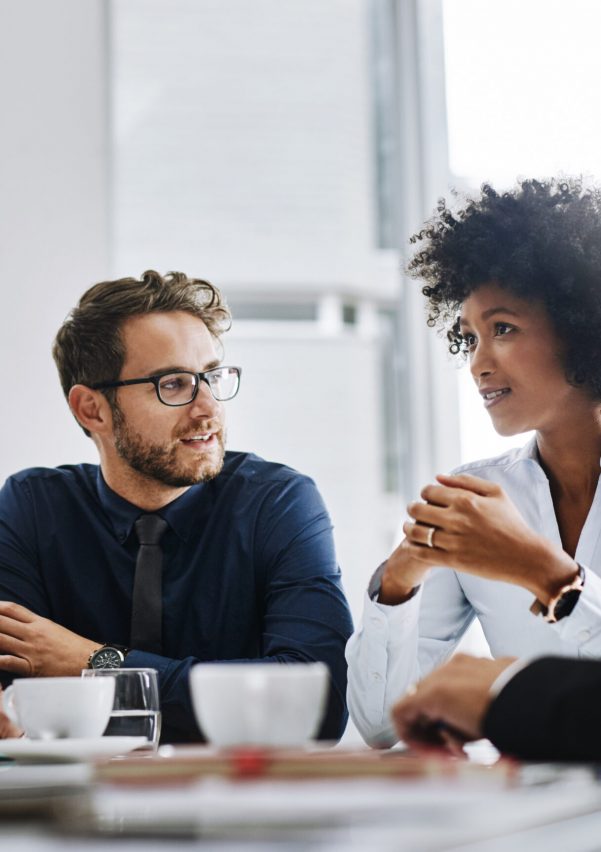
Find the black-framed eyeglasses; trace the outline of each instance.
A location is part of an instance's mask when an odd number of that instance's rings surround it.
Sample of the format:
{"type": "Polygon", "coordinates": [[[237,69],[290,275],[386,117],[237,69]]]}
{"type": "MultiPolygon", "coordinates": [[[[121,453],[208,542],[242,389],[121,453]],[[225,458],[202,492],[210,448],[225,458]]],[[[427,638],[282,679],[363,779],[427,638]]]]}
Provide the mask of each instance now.
{"type": "Polygon", "coordinates": [[[241,367],[221,366],[204,372],[180,371],[172,371],[142,378],[131,379],[111,382],[103,382],[92,385],[92,389],[97,390],[148,383],[153,383],[159,402],[169,406],[182,406],[191,403],[197,395],[201,380],[205,382],[208,386],[214,399],[221,402],[229,400],[236,396],[240,385],[241,367]]]}

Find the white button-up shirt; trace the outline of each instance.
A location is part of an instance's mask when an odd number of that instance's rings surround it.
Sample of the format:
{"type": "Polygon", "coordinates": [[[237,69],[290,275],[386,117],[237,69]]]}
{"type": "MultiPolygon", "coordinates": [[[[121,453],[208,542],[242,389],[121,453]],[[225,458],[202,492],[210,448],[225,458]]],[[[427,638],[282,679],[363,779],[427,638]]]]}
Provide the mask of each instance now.
{"type": "MultiPolygon", "coordinates": [[[[493,656],[529,657],[544,654],[578,657],[601,657],[601,479],[580,537],[574,558],[585,570],[584,589],[572,613],[555,624],[549,624],[528,611],[533,599],[531,592],[518,585],[485,579],[446,568],[434,568],[414,597],[401,605],[389,606],[372,601],[366,593],[362,622],[348,642],[346,653],[348,664],[348,703],[351,717],[367,742],[374,745],[392,745],[397,739],[389,718],[390,708],[409,687],[447,659],[475,617],[479,619],[493,656]]],[[[533,530],[562,547],[548,480],[538,461],[536,440],[532,439],[526,446],[495,458],[462,465],[454,473],[468,473],[500,484],[533,530]]]]}

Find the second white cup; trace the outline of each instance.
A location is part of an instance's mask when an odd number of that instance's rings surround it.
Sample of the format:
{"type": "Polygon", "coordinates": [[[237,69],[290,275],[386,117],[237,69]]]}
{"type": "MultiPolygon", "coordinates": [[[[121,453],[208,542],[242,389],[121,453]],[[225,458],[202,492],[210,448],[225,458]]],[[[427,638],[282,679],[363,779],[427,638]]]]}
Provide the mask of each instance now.
{"type": "Polygon", "coordinates": [[[193,705],[199,725],[211,743],[218,746],[254,745],[277,747],[301,746],[316,734],[324,712],[328,691],[329,675],[327,667],[322,663],[260,663],[220,664],[211,663],[195,665],[190,671],[190,686],[193,705]]]}

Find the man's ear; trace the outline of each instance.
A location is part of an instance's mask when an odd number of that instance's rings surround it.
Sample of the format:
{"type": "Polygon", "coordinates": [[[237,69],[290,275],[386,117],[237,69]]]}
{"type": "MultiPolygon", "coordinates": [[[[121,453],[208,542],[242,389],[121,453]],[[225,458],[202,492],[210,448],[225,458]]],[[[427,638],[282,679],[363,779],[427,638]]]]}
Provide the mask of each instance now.
{"type": "Polygon", "coordinates": [[[95,391],[82,384],[76,384],[69,391],[68,401],[71,411],[79,424],[93,434],[105,434],[112,430],[112,413],[107,398],[99,391],[95,391]]]}

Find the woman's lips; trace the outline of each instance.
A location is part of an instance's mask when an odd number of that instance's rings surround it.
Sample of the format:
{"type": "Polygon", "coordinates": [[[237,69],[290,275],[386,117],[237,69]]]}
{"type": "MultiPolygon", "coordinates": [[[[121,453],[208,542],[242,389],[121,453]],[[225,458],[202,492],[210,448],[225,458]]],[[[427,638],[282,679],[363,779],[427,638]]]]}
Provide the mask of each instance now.
{"type": "Polygon", "coordinates": [[[483,398],[485,408],[489,409],[490,408],[497,405],[507,397],[511,392],[511,388],[501,388],[488,391],[480,392],[483,398]]]}

